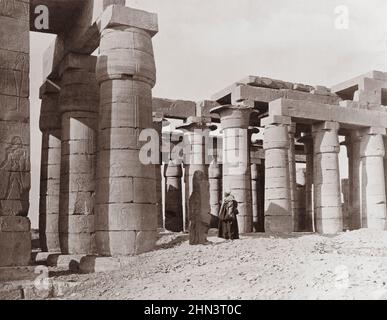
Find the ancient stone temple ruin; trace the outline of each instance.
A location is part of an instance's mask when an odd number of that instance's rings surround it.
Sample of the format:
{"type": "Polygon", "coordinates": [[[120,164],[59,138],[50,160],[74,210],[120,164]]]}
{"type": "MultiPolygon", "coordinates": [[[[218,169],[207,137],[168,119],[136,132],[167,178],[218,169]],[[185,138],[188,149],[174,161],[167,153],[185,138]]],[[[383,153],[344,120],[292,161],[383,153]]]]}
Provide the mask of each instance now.
{"type": "Polygon", "coordinates": [[[387,73],[374,71],[337,85],[331,88],[294,83],[255,76],[249,76],[216,93],[207,101],[185,101],[152,97],[152,89],[157,81],[152,39],[158,32],[157,14],[126,7],[124,0],[2,0],[0,4],[0,168],[2,179],[0,185],[0,268],[32,265],[29,211],[30,169],[29,102],[29,30],[56,34],[57,38],[44,55],[44,79],[40,91],[41,106],[40,127],[42,134],[39,227],[41,252],[47,252],[47,262],[67,261],[67,256],[78,262],[81,271],[95,271],[123,266],[122,257],[135,255],[154,250],[158,234],[163,231],[189,232],[191,245],[205,243],[207,233],[219,211],[224,191],[231,192],[238,203],[240,233],[267,232],[317,232],[325,235],[363,228],[386,230],[387,109],[387,73]],[[37,5],[46,5],[50,14],[48,29],[36,29],[34,14],[37,5]],[[342,181],[339,154],[341,145],[347,149],[349,178],[342,181]],[[151,155],[143,153],[152,139],[151,155]],[[155,161],[145,162],[142,158],[154,157],[155,161]]]}

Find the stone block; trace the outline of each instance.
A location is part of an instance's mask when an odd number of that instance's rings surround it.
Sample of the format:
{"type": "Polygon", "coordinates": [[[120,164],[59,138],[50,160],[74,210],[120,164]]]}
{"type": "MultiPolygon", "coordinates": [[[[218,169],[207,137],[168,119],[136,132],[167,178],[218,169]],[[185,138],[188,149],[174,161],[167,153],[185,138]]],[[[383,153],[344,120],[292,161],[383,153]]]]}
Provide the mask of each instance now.
{"type": "Polygon", "coordinates": [[[95,218],[96,228],[99,231],[153,231],[157,229],[157,217],[156,204],[116,203],[118,204],[101,205],[97,205],[96,209],[97,211],[95,218]]]}
{"type": "Polygon", "coordinates": [[[96,231],[96,242],[99,254],[105,256],[111,256],[113,257],[129,255],[134,255],[136,252],[136,231],[96,231]]]}
{"type": "Polygon", "coordinates": [[[98,197],[96,199],[96,204],[124,203],[128,203],[133,202],[134,198],[133,178],[129,177],[114,177],[112,178],[102,178],[97,180],[96,184],[98,197]]]}
{"type": "Polygon", "coordinates": [[[16,19],[6,16],[0,15],[0,23],[2,27],[0,30],[0,49],[5,49],[11,51],[19,52],[24,53],[29,53],[29,22],[25,20],[20,20],[16,19]]]}

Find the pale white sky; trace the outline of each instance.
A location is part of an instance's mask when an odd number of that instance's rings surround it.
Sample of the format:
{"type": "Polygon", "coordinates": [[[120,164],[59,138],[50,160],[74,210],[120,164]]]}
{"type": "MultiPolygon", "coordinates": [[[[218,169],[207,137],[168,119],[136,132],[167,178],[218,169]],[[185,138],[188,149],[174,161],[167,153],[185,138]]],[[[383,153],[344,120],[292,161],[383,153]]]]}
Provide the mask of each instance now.
{"type": "MultiPolygon", "coordinates": [[[[154,45],[158,78],[153,96],[197,100],[209,98],[215,92],[248,75],[257,75],[314,85],[317,84],[329,86],[371,70],[387,71],[387,1],[380,0],[225,0],[128,0],[127,5],[157,13],[159,18],[159,34],[154,37],[154,45]],[[335,28],[336,15],[334,11],[338,5],[346,5],[349,10],[349,29],[341,30],[335,28]]],[[[38,90],[42,82],[42,55],[54,36],[31,33],[31,125],[32,181],[30,217],[32,221],[33,227],[37,227],[39,206],[40,146],[41,138],[38,123],[40,104],[38,97],[38,90]]]]}

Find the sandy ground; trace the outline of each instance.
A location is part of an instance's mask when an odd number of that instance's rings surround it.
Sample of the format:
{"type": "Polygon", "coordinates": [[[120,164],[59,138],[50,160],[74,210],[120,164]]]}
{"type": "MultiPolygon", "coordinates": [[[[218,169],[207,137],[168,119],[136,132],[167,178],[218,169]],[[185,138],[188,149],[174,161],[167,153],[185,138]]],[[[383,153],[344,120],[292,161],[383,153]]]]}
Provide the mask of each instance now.
{"type": "Polygon", "coordinates": [[[157,251],[132,258],[129,266],[122,271],[84,275],[75,274],[55,277],[51,280],[78,284],[76,293],[65,295],[62,299],[217,299],[387,299],[387,232],[362,230],[346,233],[333,237],[325,237],[312,234],[283,237],[272,235],[247,235],[236,241],[224,241],[213,236],[209,237],[210,244],[203,246],[188,246],[187,236],[182,234],[165,234],[159,238],[157,251]]]}

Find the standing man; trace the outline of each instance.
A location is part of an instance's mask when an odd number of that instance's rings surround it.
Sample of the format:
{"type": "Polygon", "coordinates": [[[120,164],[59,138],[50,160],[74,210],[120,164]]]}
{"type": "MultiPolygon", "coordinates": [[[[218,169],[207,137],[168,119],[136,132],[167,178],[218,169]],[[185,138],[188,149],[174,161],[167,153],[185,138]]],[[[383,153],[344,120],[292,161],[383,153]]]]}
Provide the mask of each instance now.
{"type": "Polygon", "coordinates": [[[218,236],[227,240],[231,239],[232,240],[239,239],[239,232],[237,218],[238,212],[237,208],[238,204],[234,197],[230,192],[226,192],[224,196],[225,197],[219,213],[219,232],[218,236]]]}

